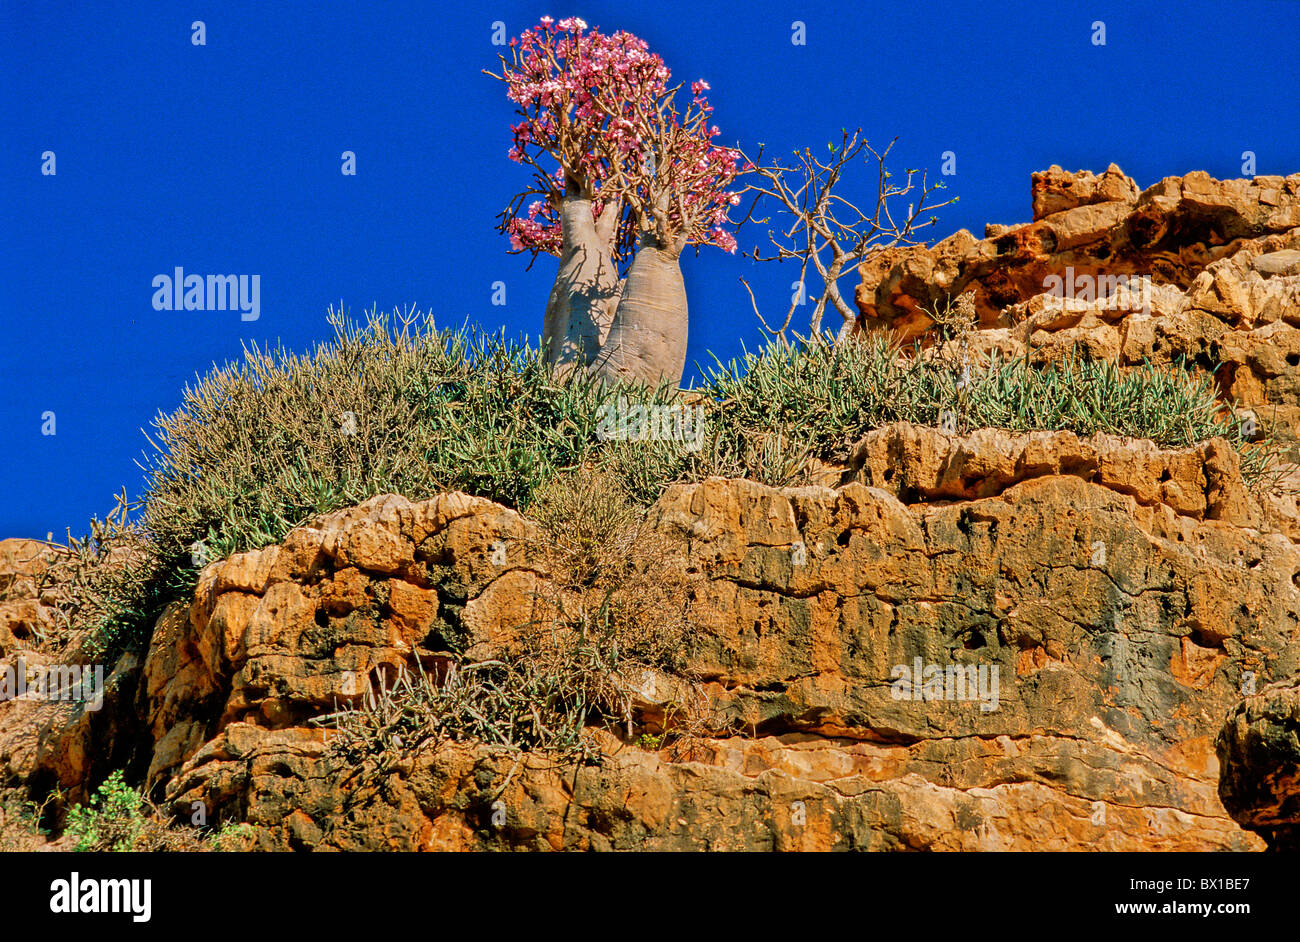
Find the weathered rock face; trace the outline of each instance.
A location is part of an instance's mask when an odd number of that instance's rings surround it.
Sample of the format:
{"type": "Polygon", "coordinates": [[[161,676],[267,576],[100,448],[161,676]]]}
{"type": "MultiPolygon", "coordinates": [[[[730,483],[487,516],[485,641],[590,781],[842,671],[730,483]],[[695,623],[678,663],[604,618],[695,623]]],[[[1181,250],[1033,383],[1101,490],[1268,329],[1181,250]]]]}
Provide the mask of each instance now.
{"type": "Polygon", "coordinates": [[[1242,670],[1264,677],[1288,677],[1296,668],[1300,597],[1292,583],[1300,555],[1236,484],[1231,453],[1215,442],[1184,453],[1125,448],[1118,440],[1071,441],[1062,435],[977,435],[951,441],[931,430],[901,426],[875,432],[859,449],[862,478],[882,486],[779,492],[740,482],[714,482],[670,492],[658,505],[665,520],[689,535],[692,556],[713,576],[715,612],[697,667],[719,685],[714,698],[761,734],[796,729],[872,743],[878,779],[922,778],[969,795],[996,788],[1008,806],[984,816],[1006,846],[1029,847],[1055,833],[1056,846],[1150,847],[1155,839],[1137,808],[1179,809],[1164,823],[1163,846],[1231,846],[1227,833],[1200,845],[1214,817],[1212,736],[1221,716],[1238,700],[1242,670]],[[997,710],[972,709],[970,704],[896,701],[888,684],[893,668],[918,656],[927,664],[996,664],[1003,687],[997,710]],[[1108,827],[1092,827],[1088,809],[1103,808],[1108,827]],[[1009,835],[997,820],[1016,819],[1027,830],[1009,835]],[[1052,802],[1044,801],[1032,784],[1055,791],[1052,802]]]}
{"type": "Polygon", "coordinates": [[[84,799],[87,781],[129,764],[136,745],[131,739],[138,725],[135,713],[134,693],[140,665],[140,657],[128,653],[113,664],[101,664],[103,700],[90,710],[85,702],[20,695],[17,687],[19,673],[33,684],[37,675],[63,677],[65,668],[95,668],[81,651],[48,641],[58,634],[58,609],[67,588],[41,578],[64,557],[61,548],[35,540],[9,539],[0,541],[0,681],[3,685],[0,703],[0,785],[21,782],[38,789],[61,787],[74,799],[84,799]]]}
{"type": "Polygon", "coordinates": [[[0,658],[9,655],[27,645],[33,644],[54,628],[53,601],[48,592],[42,593],[39,579],[53,560],[56,552],[49,544],[27,539],[0,539],[0,658]]]}
{"type": "Polygon", "coordinates": [[[1300,677],[1270,686],[1245,699],[1229,717],[1218,738],[1217,748],[1222,770],[1219,792],[1225,806],[1239,823],[1267,837],[1273,850],[1300,850],[1300,677]]]}
{"type": "Polygon", "coordinates": [[[427,667],[449,648],[478,658],[509,638],[512,628],[532,620],[536,577],[510,545],[525,543],[532,526],[516,513],[484,499],[449,493],[416,505],[398,496],[377,497],[360,506],[321,517],[292,532],[283,544],[233,557],[205,568],[191,605],[175,605],[159,620],[144,668],[146,710],[155,743],[147,780],[157,782],[223,728],[242,723],[269,729],[288,729],[345,704],[355,704],[384,671],[391,678],[400,666],[420,662],[427,667]]]}
{"type": "Polygon", "coordinates": [[[977,353],[1029,354],[1034,362],[1056,359],[1076,346],[1095,356],[1128,365],[1182,361],[1207,369],[1222,363],[1216,377],[1222,392],[1257,412],[1259,424],[1289,444],[1293,458],[1300,456],[1300,174],[1219,181],[1202,172],[1167,178],[1142,192],[1114,164],[1104,174],[1068,173],[1056,167],[1033,176],[1033,222],[1015,226],[990,226],[982,241],[963,230],[932,247],[889,249],[863,262],[857,296],[860,330],[890,329],[906,342],[919,337],[934,323],[925,312],[962,293],[973,291],[979,329],[971,339],[977,353]]]}
{"type": "MultiPolygon", "coordinates": [[[[465,744],[360,763],[343,760],[309,719],[357,699],[380,672],[457,653],[483,658],[509,648],[519,626],[534,618],[548,573],[531,554],[534,524],[486,500],[451,493],[420,504],[390,495],[311,521],[283,543],[208,566],[192,601],[164,614],[138,677],[150,785],[180,814],[202,801],[211,815],[249,820],[266,848],[1017,849],[1263,849],[1265,841],[1224,812],[1214,738],[1252,675],[1261,684],[1300,672],[1300,555],[1294,509],[1261,504],[1242,486],[1233,451],[1217,441],[1176,452],[1105,436],[1082,440],[1068,433],[945,435],[900,424],[875,431],[860,443],[841,486],[780,489],[724,478],[671,488],[652,510],[651,523],[668,541],[673,564],[702,573],[690,611],[700,630],[686,672],[703,692],[718,724],[684,754],[642,748],[602,731],[603,762],[576,768],[465,744]]],[[[68,730],[54,724],[31,735],[27,754],[46,755],[68,730]]],[[[669,679],[647,677],[644,716],[671,694],[669,679]]],[[[75,780],[77,758],[92,742],[62,758],[59,774],[75,780]]]]}

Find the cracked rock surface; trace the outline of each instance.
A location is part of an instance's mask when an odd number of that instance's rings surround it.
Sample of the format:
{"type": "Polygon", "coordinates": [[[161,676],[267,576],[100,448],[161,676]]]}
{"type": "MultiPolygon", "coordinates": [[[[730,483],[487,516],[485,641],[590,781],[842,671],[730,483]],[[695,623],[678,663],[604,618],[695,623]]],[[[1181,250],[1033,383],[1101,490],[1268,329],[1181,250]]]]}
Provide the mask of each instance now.
{"type": "MultiPolygon", "coordinates": [[[[192,599],[164,613],[143,663],[122,664],[116,716],[127,706],[142,718],[130,743],[117,741],[173,809],[203,801],[212,813],[252,822],[264,848],[413,849],[1263,849],[1295,802],[1294,777],[1220,779],[1221,767],[1255,769],[1295,737],[1252,734],[1286,713],[1276,698],[1238,706],[1251,676],[1262,686],[1300,673],[1300,558],[1294,509],[1262,504],[1242,486],[1233,451],[1217,440],[1177,451],[1100,435],[982,433],[954,436],[901,423],[869,434],[836,487],[777,488],[727,478],[671,487],[651,510],[650,524],[666,538],[673,563],[701,573],[691,613],[701,632],[686,671],[733,733],[701,739],[682,757],[599,734],[605,758],[598,765],[560,766],[534,755],[518,762],[477,745],[451,744],[379,767],[340,761],[310,719],[357,698],[377,671],[428,662],[451,642],[481,658],[508,647],[517,628],[532,618],[545,568],[529,557],[530,520],[484,499],[449,493],[420,503],[389,495],[311,521],[279,544],[208,565],[192,599]],[[917,688],[902,697],[899,669],[920,667],[917,688]],[[1230,713],[1241,735],[1215,741],[1230,713]],[[937,688],[921,686],[931,666],[941,672],[937,688]]],[[[72,717],[29,713],[46,705],[9,703],[0,707],[0,755],[13,778],[39,774],[75,788],[112,734],[72,717]]]]}
{"type": "Polygon", "coordinates": [[[906,343],[924,336],[934,322],[928,312],[960,294],[972,291],[978,322],[970,343],[978,355],[1024,356],[1042,364],[1077,350],[1124,365],[1185,363],[1214,372],[1222,394],[1255,411],[1260,427],[1277,433],[1293,461],[1300,457],[1300,174],[1219,181],[1200,171],[1164,179],[1142,191],[1115,164],[1102,174],[1067,172],[1055,166],[1032,178],[1033,221],[1013,226],[989,225],[982,240],[963,229],[935,245],[885,249],[862,262],[856,295],[859,331],[886,330],[906,343]]]}

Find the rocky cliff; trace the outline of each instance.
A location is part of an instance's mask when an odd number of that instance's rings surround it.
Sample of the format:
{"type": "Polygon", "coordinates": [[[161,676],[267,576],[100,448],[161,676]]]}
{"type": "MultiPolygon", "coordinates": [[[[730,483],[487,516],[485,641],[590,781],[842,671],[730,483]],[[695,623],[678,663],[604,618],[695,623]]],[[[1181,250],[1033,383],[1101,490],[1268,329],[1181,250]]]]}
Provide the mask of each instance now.
{"type": "Polygon", "coordinates": [[[1057,167],[1032,175],[1032,222],[1012,226],[989,225],[982,240],[963,229],[932,247],[890,248],[864,261],[856,296],[860,331],[890,329],[904,339],[921,338],[946,300],[967,291],[973,294],[979,328],[971,337],[976,350],[1048,361],[1076,348],[1125,365],[1174,362],[1214,370],[1223,394],[1256,411],[1260,427],[1275,431],[1298,458],[1296,431],[1300,408],[1300,174],[1218,181],[1201,171],[1164,179],[1143,191],[1114,164],[1104,174],[1068,173],[1057,167]]]}
{"type": "MultiPolygon", "coordinates": [[[[959,435],[899,422],[867,433],[842,466],[820,468],[818,485],[783,489],[722,477],[668,487],[643,523],[656,542],[653,564],[629,555],[627,577],[672,578],[691,627],[667,666],[618,667],[608,676],[623,712],[586,730],[580,755],[517,748],[482,736],[411,740],[393,678],[416,675],[446,687],[460,671],[528,658],[530,633],[570,597],[540,523],[483,498],[450,492],[422,502],[387,494],[310,520],[279,543],[207,564],[194,591],[161,614],[146,648],[109,664],[103,709],[26,698],[0,703],[0,766],[8,786],[78,800],[113,768],[125,768],[171,813],[249,822],[262,849],[479,849],[1256,850],[1294,847],[1299,819],[1300,505],[1292,491],[1245,486],[1237,452],[1219,438],[1179,450],[1107,435],[979,430],[959,435]],[[348,749],[339,711],[384,715],[376,748],[348,749]]],[[[945,298],[975,293],[974,349],[1053,359],[1074,345],[1127,365],[1151,358],[1200,370],[1222,359],[1221,392],[1252,404],[1276,436],[1294,443],[1300,383],[1300,176],[1221,182],[1196,173],[1143,190],[1114,168],[1099,176],[1052,171],[1034,176],[1034,222],[882,255],[863,266],[859,327],[919,336],[945,298]],[[1152,284],[1079,299],[1043,286],[1069,268],[1069,277],[1140,274],[1152,284]]],[[[60,599],[38,578],[59,551],[35,541],[0,541],[0,656],[40,667],[60,599]]],[[[57,656],[88,663],[91,653],[74,645],[57,656]]]]}
{"type": "MultiPolygon", "coordinates": [[[[452,624],[474,659],[500,655],[531,614],[547,569],[528,555],[530,521],[489,501],[452,493],[420,504],[387,495],[296,529],[284,543],[209,565],[192,600],[164,614],[141,665],[126,656],[115,673],[140,677],[117,691],[140,712],[136,760],[147,757],[147,779],[181,815],[197,803],[257,825],[264,847],[466,848],[1260,849],[1265,842],[1230,818],[1220,799],[1215,737],[1233,709],[1232,729],[1259,722],[1260,711],[1238,710],[1243,689],[1300,671],[1300,550],[1296,515],[1260,503],[1242,486],[1232,452],[1213,443],[1179,452],[1107,437],[979,432],[959,438],[903,424],[871,433],[841,486],[783,490],[722,478],[670,488],[651,513],[680,567],[702,574],[691,611],[702,632],[682,675],[697,685],[730,734],[698,737],[682,757],[603,731],[604,761],[568,767],[459,742],[386,764],[345,762],[310,720],[360,696],[384,671],[438,657],[430,626],[452,624]],[[942,686],[900,694],[897,667],[974,667],[964,697],[942,686]]],[[[12,776],[80,785],[105,739],[60,704],[8,703],[0,752],[12,776]]],[[[638,729],[651,728],[683,681],[649,674],[636,678],[638,729]]]]}

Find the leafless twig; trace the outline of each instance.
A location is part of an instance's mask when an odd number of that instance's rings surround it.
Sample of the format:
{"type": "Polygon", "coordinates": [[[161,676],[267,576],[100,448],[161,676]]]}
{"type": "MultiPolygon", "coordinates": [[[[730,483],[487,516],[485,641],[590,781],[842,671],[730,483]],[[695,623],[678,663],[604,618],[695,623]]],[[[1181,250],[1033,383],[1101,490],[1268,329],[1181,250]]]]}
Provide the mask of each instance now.
{"type": "Polygon", "coordinates": [[[775,336],[784,336],[799,305],[804,303],[804,286],[811,263],[825,286],[817,300],[810,321],[811,334],[820,336],[822,317],[830,304],[845,321],[836,339],[842,339],[851,331],[857,312],[840,293],[837,282],[871,254],[893,246],[920,244],[919,231],[936,223],[938,216],[922,217],[956,201],[956,196],[938,204],[929,202],[944,184],[929,184],[925,170],[908,169],[904,183],[894,183],[884,164],[897,139],[880,151],[872,147],[858,131],[842,130],[841,144],[828,143],[829,158],[819,158],[808,148],[794,152],[795,160],[790,166],[775,162],[764,166],[762,144],[756,159],[745,158],[761,182],[750,183],[743,192],[754,196],[742,223],[772,224],[772,217],[758,219],[753,215],[761,203],[776,202],[780,228],[768,228],[769,252],[760,251],[758,246],[744,255],[758,261],[799,261],[800,277],[783,323],[775,329],[762,318],[752,291],[743,279],[763,328],[775,336]],[[865,210],[836,192],[846,169],[858,158],[878,169],[874,204],[865,210]],[[919,188],[919,198],[908,204],[906,214],[896,216],[895,202],[919,188]]]}

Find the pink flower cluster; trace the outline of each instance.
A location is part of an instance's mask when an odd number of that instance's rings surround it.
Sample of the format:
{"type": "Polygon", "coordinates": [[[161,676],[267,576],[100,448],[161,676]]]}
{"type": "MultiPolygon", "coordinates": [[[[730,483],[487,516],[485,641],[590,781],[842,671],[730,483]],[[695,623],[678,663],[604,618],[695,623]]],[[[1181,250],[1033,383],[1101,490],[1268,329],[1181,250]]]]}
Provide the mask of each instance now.
{"type": "Polygon", "coordinates": [[[650,52],[646,43],[628,32],[602,33],[575,17],[556,22],[544,16],[539,25],[510,41],[512,61],[507,61],[501,76],[522,120],[511,126],[513,141],[508,158],[537,169],[534,186],[526,192],[543,197],[505,225],[514,249],[559,253],[558,206],[567,184],[592,197],[596,215],[607,200],[622,199],[626,203],[616,247],[634,246],[638,219],[630,207],[652,205],[655,187],[665,186],[671,191],[669,224],[691,242],[712,244],[732,252],[736,241],[726,229],[728,210],[739,198],[725,191],[741,170],[737,152],[711,144],[720,129],[707,123],[712,109],[702,94],[710,88],[702,79],[691,84],[693,100],[681,119],[671,107],[666,127],[662,105],[670,99],[669,72],[660,57],[650,52]],[[552,160],[560,166],[554,173],[540,168],[552,160]]]}
{"type": "Polygon", "coordinates": [[[507,223],[507,232],[510,238],[512,250],[521,251],[531,248],[551,254],[559,255],[561,248],[561,237],[560,226],[555,220],[549,201],[535,200],[529,206],[526,217],[515,217],[507,223]]]}
{"type": "Polygon", "coordinates": [[[688,241],[714,245],[730,253],[736,251],[736,240],[725,227],[731,222],[728,215],[731,208],[740,202],[740,196],[726,189],[745,168],[739,151],[714,145],[711,139],[721,134],[717,126],[708,124],[713,108],[702,95],[710,87],[702,79],[692,84],[694,98],[682,121],[683,133],[675,138],[669,170],[673,175],[673,191],[681,197],[670,216],[674,223],[686,229],[688,241]]]}

